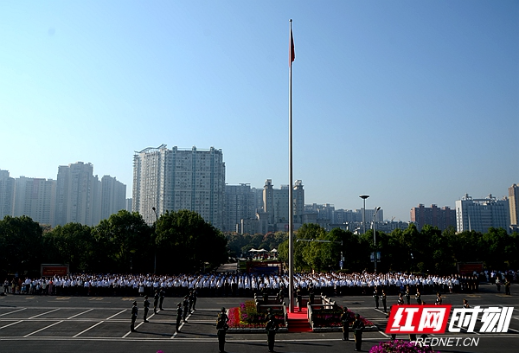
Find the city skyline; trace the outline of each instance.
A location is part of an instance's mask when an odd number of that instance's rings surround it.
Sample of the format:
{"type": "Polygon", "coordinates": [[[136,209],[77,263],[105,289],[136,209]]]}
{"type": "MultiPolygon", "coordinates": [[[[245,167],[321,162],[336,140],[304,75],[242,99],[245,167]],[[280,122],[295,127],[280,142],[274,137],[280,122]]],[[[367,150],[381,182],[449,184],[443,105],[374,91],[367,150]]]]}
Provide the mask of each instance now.
{"type": "Polygon", "coordinates": [[[288,184],[288,21],[292,18],[296,57],[293,65],[294,179],[303,180],[308,203],[331,203],[338,209],[358,209],[364,207],[359,195],[367,194],[366,208],[383,207],[386,219],[409,220],[411,208],[419,204],[455,207],[455,201],[468,194],[476,198],[507,196],[507,189],[519,181],[517,132],[519,128],[519,47],[515,34],[519,32],[519,3],[513,1],[489,2],[412,1],[380,2],[327,1],[325,5],[314,3],[264,1],[260,3],[156,1],[146,4],[119,1],[64,4],[52,1],[44,3],[0,3],[0,41],[5,49],[0,53],[1,169],[10,171],[11,177],[55,178],[58,166],[81,161],[95,165],[96,174],[116,176],[131,191],[133,152],[162,144],[189,150],[192,146],[221,149],[225,155],[227,185],[246,183],[260,189],[267,178],[274,180],[276,188],[288,184]]]}

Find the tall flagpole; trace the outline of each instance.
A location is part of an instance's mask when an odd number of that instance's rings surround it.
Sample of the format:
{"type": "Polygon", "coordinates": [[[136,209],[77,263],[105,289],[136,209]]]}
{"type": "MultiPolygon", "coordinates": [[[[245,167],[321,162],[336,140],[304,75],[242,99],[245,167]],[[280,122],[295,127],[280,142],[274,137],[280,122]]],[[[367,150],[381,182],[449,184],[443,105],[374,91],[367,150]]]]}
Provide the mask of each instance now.
{"type": "Polygon", "coordinates": [[[294,314],[294,269],[293,256],[294,252],[293,241],[293,174],[292,167],[293,169],[292,160],[292,63],[295,57],[294,52],[294,47],[292,31],[292,19],[290,19],[290,23],[289,66],[289,312],[294,314]]]}

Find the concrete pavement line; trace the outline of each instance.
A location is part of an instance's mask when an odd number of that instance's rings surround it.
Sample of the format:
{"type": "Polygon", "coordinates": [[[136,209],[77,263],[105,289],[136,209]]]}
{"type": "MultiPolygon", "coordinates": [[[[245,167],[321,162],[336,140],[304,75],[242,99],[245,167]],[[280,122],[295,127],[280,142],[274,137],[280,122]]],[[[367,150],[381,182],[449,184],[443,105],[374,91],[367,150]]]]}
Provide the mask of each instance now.
{"type": "Polygon", "coordinates": [[[73,336],[71,337],[75,338],[86,332],[99,325],[105,322],[103,321],[101,321],[84,330],[73,336]]]}
{"type": "Polygon", "coordinates": [[[109,320],[116,316],[117,316],[125,312],[127,310],[125,309],[107,318],[106,320],[109,320]]]}
{"type": "Polygon", "coordinates": [[[13,311],[8,312],[0,315],[0,317],[6,315],[17,312],[22,311],[28,309],[26,308],[21,308],[21,309],[13,311]]]}
{"type": "Polygon", "coordinates": [[[36,333],[46,330],[46,329],[56,325],[63,322],[63,320],[56,322],[45,327],[38,330],[32,332],[22,337],[25,337],[23,338],[29,337],[36,333]]]}
{"type": "Polygon", "coordinates": [[[93,310],[94,309],[89,309],[85,311],[84,311],[72,316],[67,318],[68,319],[72,319],[78,316],[93,310]]]}
{"type": "Polygon", "coordinates": [[[23,322],[25,320],[19,320],[21,321],[14,322],[10,324],[5,325],[1,327],[0,326],[0,330],[7,327],[23,322]]]}
{"type": "Polygon", "coordinates": [[[35,316],[30,317],[27,319],[32,319],[36,318],[40,316],[46,315],[46,314],[54,312],[60,310],[60,308],[59,308],[49,311],[43,313],[35,316]]]}

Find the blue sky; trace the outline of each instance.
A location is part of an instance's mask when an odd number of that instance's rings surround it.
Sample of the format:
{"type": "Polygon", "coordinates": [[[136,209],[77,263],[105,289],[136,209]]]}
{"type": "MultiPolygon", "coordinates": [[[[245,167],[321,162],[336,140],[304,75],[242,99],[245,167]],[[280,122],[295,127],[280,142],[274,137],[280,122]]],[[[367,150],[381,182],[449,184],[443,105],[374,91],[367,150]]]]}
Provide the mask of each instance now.
{"type": "Polygon", "coordinates": [[[0,169],[9,170],[12,176],[56,178],[58,166],[80,161],[93,163],[95,175],[112,175],[127,185],[127,197],[131,197],[133,151],[166,144],[170,147],[206,149],[212,147],[223,150],[228,184],[248,183],[260,189],[269,177],[276,187],[288,184],[288,56],[289,19],[293,19],[296,60],[293,66],[293,92],[294,178],[303,180],[306,203],[332,203],[337,208],[362,208],[361,194],[369,194],[367,208],[382,207],[386,219],[409,221],[409,209],[420,204],[454,207],[455,201],[467,193],[474,197],[506,196],[508,187],[519,182],[519,1],[181,1],[0,1],[0,169]]]}

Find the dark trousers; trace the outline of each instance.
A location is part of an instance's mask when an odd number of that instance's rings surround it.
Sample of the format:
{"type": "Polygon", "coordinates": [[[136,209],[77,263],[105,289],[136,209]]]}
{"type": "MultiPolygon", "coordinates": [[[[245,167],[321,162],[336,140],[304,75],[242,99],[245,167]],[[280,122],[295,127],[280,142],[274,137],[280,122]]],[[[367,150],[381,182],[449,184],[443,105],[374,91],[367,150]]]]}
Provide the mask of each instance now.
{"type": "Polygon", "coordinates": [[[132,316],[131,321],[131,330],[132,332],[136,330],[135,329],[136,316],[132,316]]]}
{"type": "Polygon", "coordinates": [[[347,326],[343,325],[342,328],[343,336],[343,340],[349,340],[349,326],[347,326]]]}
{"type": "Polygon", "coordinates": [[[269,331],[267,339],[268,337],[268,344],[269,352],[273,352],[274,351],[275,337],[275,333],[270,333],[269,331]]]}
{"type": "Polygon", "coordinates": [[[176,326],[175,331],[178,332],[179,332],[179,329],[181,321],[181,317],[179,316],[177,316],[176,322],[176,326]]]}
{"type": "Polygon", "coordinates": [[[147,317],[149,309],[150,308],[144,308],[144,321],[147,321],[147,317]]]}
{"type": "Polygon", "coordinates": [[[362,338],[362,333],[355,333],[354,338],[355,336],[355,349],[359,351],[361,350],[362,338]]]}
{"type": "Polygon", "coordinates": [[[225,352],[224,345],[225,347],[225,336],[218,338],[219,342],[219,352],[225,352]]]}

